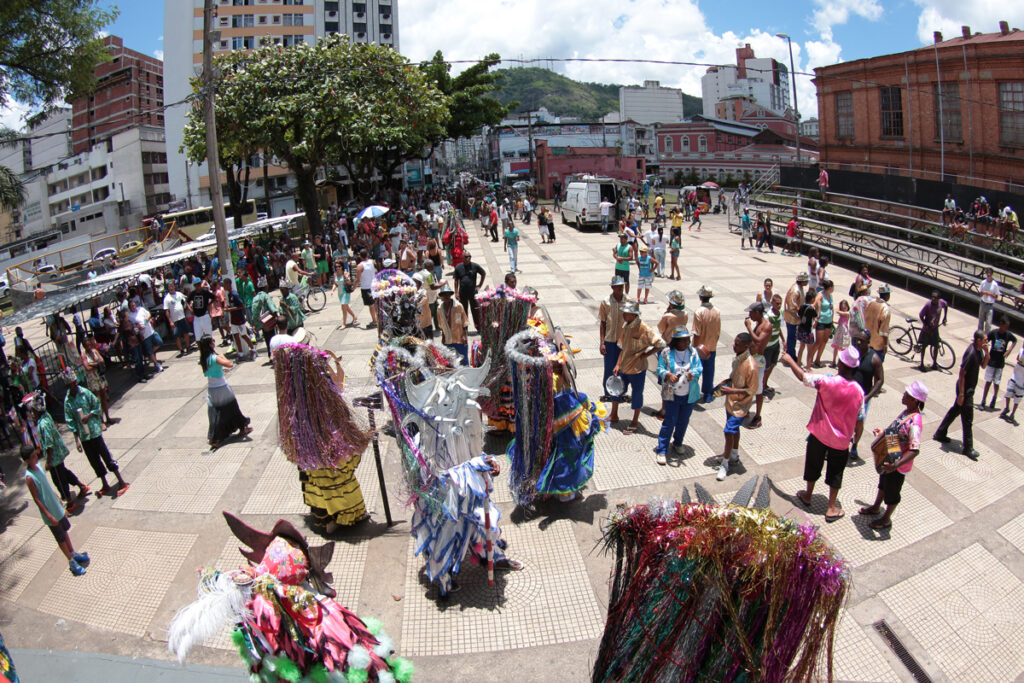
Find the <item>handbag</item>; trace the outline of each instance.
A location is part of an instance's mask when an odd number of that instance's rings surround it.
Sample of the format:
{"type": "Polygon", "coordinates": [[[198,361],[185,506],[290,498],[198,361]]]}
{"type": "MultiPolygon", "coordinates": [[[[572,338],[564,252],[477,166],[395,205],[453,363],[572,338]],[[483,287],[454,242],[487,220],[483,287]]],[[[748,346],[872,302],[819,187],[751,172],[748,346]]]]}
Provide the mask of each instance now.
{"type": "Polygon", "coordinates": [[[877,472],[881,473],[881,465],[888,459],[894,462],[898,460],[902,452],[899,443],[898,436],[887,431],[881,434],[872,442],[871,447],[872,453],[874,457],[875,468],[877,472]]]}
{"type": "Polygon", "coordinates": [[[260,274],[257,279],[257,286],[261,289],[266,288],[268,283],[266,274],[260,274]]]}
{"type": "Polygon", "coordinates": [[[273,312],[268,311],[260,316],[260,322],[262,330],[265,332],[272,330],[277,325],[277,319],[273,312]]]}

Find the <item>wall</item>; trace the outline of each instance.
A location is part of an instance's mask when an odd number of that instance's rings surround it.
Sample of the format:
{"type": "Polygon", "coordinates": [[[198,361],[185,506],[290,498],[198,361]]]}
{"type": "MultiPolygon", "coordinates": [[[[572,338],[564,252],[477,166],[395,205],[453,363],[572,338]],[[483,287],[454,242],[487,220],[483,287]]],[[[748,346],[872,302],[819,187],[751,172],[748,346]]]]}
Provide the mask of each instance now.
{"type": "Polygon", "coordinates": [[[550,199],[554,196],[553,185],[556,180],[561,181],[564,188],[566,176],[579,173],[610,177],[630,182],[638,185],[642,183],[646,174],[646,162],[643,156],[626,157],[620,156],[617,147],[566,148],[554,146],[550,148],[546,142],[540,139],[537,143],[536,154],[537,188],[539,196],[550,199]]]}

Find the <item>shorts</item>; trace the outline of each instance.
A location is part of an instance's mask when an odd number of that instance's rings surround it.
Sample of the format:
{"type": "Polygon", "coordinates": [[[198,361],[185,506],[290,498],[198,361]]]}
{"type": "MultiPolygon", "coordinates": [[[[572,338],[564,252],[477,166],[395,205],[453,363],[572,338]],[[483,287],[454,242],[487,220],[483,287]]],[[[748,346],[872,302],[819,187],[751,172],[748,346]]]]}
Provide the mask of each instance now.
{"type": "Polygon", "coordinates": [[[742,237],[748,239],[752,239],[752,234],[750,229],[742,229],[742,237]]]}
{"type": "Polygon", "coordinates": [[[214,330],[222,329],[223,325],[222,326],[224,315],[214,316],[210,316],[211,325],[214,330]]]}
{"type": "Polygon", "coordinates": [[[869,399],[864,401],[858,414],[858,421],[861,421],[865,420],[869,411],[870,404],[873,399],[869,399]]]}
{"type": "Polygon", "coordinates": [[[652,287],[654,279],[653,276],[638,276],[638,280],[637,285],[638,289],[649,289],[652,287]]]}
{"type": "Polygon", "coordinates": [[[827,323],[815,322],[815,331],[822,331],[827,330],[831,332],[833,327],[832,323],[827,323]]]}
{"type": "Polygon", "coordinates": [[[159,347],[163,345],[163,338],[157,333],[155,332],[151,335],[143,340],[143,353],[148,356],[154,354],[159,347]]]}
{"type": "Polygon", "coordinates": [[[237,334],[243,337],[247,336],[246,335],[246,331],[247,325],[244,323],[237,325],[231,324],[229,329],[229,333],[233,335],[237,334]]]}
{"type": "Polygon", "coordinates": [[[984,377],[984,381],[987,383],[991,382],[997,386],[1001,383],[1001,378],[1003,373],[1004,367],[994,367],[990,364],[985,368],[984,377]]]}
{"type": "Polygon", "coordinates": [[[753,357],[758,367],[758,380],[757,395],[761,395],[763,392],[765,374],[767,365],[765,355],[754,355],[753,357]]]}
{"type": "Polygon", "coordinates": [[[799,342],[807,344],[810,344],[814,342],[814,334],[810,331],[805,331],[798,328],[796,337],[799,342]]]}
{"type": "Polygon", "coordinates": [[[764,357],[766,368],[769,369],[773,368],[778,364],[781,351],[781,343],[777,343],[772,345],[767,346],[764,353],[764,357]]]}
{"type": "Polygon", "coordinates": [[[726,434],[739,434],[740,427],[746,418],[746,415],[740,416],[727,415],[726,423],[723,432],[726,434]]]}
{"type": "Polygon", "coordinates": [[[361,288],[360,291],[363,304],[367,306],[372,306],[374,302],[373,298],[371,294],[371,290],[367,288],[365,289],[361,288]]]}
{"type": "Polygon", "coordinates": [[[316,270],[317,274],[328,274],[328,260],[323,260],[316,263],[316,270]]]}
{"type": "Polygon", "coordinates": [[[796,242],[797,238],[794,236],[787,236],[787,246],[791,246],[796,242]]]}
{"type": "Polygon", "coordinates": [[[193,320],[193,330],[194,336],[197,341],[204,336],[212,336],[213,329],[211,319],[208,313],[201,316],[195,316],[193,320]]]}
{"type": "Polygon", "coordinates": [[[821,476],[823,466],[825,470],[825,482],[827,486],[837,490],[841,488],[844,474],[849,456],[849,448],[841,450],[827,446],[810,433],[807,442],[803,480],[807,482],[816,482],[821,476]]]}
{"type": "Polygon", "coordinates": [[[888,506],[896,505],[901,502],[901,491],[905,478],[905,474],[894,470],[893,472],[883,473],[879,476],[878,488],[883,494],[883,502],[888,506]]]}
{"type": "Polygon", "coordinates": [[[173,336],[175,338],[181,338],[191,334],[188,322],[184,317],[174,323],[172,330],[173,336]]]}
{"type": "Polygon", "coordinates": [[[67,516],[63,516],[55,526],[47,526],[58,544],[65,543],[68,539],[68,532],[70,528],[70,522],[67,516]]]}
{"type": "Polygon", "coordinates": [[[922,330],[919,336],[919,344],[925,347],[938,347],[940,340],[938,328],[933,330],[922,330]]]}
{"type": "Polygon", "coordinates": [[[1016,366],[1013,374],[1007,385],[1006,389],[1005,396],[1013,399],[1015,403],[1020,403],[1024,396],[1024,366],[1016,366]]]}
{"type": "Polygon", "coordinates": [[[614,273],[616,277],[622,277],[627,286],[629,285],[630,281],[630,270],[621,270],[615,269],[614,273]]]}

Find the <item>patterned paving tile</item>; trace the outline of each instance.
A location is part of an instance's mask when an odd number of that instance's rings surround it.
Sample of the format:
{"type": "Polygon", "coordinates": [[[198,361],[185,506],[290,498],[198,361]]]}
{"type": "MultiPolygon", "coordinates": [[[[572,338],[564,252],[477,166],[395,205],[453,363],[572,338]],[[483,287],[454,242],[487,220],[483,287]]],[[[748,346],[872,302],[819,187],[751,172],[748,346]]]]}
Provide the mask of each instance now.
{"type": "Polygon", "coordinates": [[[137,636],[144,636],[152,619],[198,535],[192,534],[138,531],[100,526],[86,539],[76,539],[76,549],[90,553],[92,562],[86,575],[77,578],[64,571],[38,606],[43,612],[96,627],[137,636]]]}
{"type": "Polygon", "coordinates": [[[978,681],[1014,680],[1024,672],[1024,659],[1019,655],[1024,641],[1024,627],[1019,618],[1024,602],[1024,585],[990,553],[978,544],[974,544],[920,573],[881,592],[879,596],[927,651],[949,680],[978,681]]]}
{"type": "Polygon", "coordinates": [[[133,398],[129,408],[115,411],[115,416],[120,418],[120,422],[109,427],[105,434],[106,438],[139,438],[162,426],[164,422],[185,405],[193,397],[189,396],[163,397],[159,398],[146,398],[141,395],[137,398],[133,398]]]}
{"type": "MultiPolygon", "coordinates": [[[[244,415],[250,418],[250,425],[254,430],[252,436],[257,437],[261,436],[267,428],[277,417],[276,395],[272,393],[260,393],[258,394],[240,394],[237,398],[241,410],[244,415]]],[[[183,421],[174,436],[186,438],[207,438],[209,423],[208,410],[204,400],[189,419],[183,421]]]]}
{"type": "MultiPolygon", "coordinates": [[[[791,516],[803,517],[809,514],[811,523],[822,525],[822,533],[844,558],[856,564],[863,564],[900,550],[951,525],[952,521],[912,486],[914,475],[913,470],[902,488],[902,500],[894,514],[892,528],[881,532],[870,529],[869,524],[875,518],[859,515],[857,510],[863,505],[869,505],[874,501],[877,491],[878,476],[870,465],[846,469],[839,499],[847,518],[826,526],[823,519],[827,504],[827,488],[821,479],[817,484],[809,513],[805,513],[802,507],[796,508],[791,516]]],[[[806,486],[801,477],[778,483],[781,491],[791,495],[806,486]]]]}
{"type": "Polygon", "coordinates": [[[1024,552],[1024,513],[1014,518],[998,529],[998,533],[1000,534],[1009,542],[1022,552],[1024,552]]]}
{"type": "Polygon", "coordinates": [[[183,450],[165,450],[158,453],[141,473],[132,482],[132,488],[123,496],[118,498],[113,507],[117,509],[168,512],[185,512],[193,514],[207,514],[213,511],[249,452],[248,448],[225,448],[213,453],[199,454],[183,450]]]}
{"type": "MultiPolygon", "coordinates": [[[[764,404],[762,411],[763,426],[757,429],[741,429],[739,450],[742,456],[747,455],[760,465],[765,465],[803,455],[806,447],[806,425],[811,412],[806,405],[794,397],[774,399],[764,404]]],[[[720,427],[724,427],[726,416],[723,402],[719,399],[706,410],[720,427]]]]}
{"type": "Polygon", "coordinates": [[[505,650],[580,641],[599,637],[603,631],[604,615],[596,600],[572,531],[572,522],[559,520],[540,530],[537,523],[516,525],[505,524],[503,528],[512,556],[524,563],[524,570],[516,572],[501,571],[497,573],[495,586],[489,588],[483,567],[465,562],[459,576],[461,590],[441,602],[436,599],[436,590],[421,583],[422,561],[414,556],[412,539],[408,545],[405,597],[402,625],[402,652],[409,656],[448,655],[505,650]]]}
{"type": "Polygon", "coordinates": [[[840,620],[836,633],[834,660],[834,672],[835,678],[842,681],[874,683],[897,683],[900,679],[866,634],[866,627],[861,626],[848,614],[844,613],[840,620]]]}
{"type": "Polygon", "coordinates": [[[954,451],[943,451],[938,443],[929,439],[922,443],[921,452],[915,463],[926,475],[937,483],[959,502],[975,512],[995,502],[1024,484],[1024,472],[980,442],[974,443],[981,456],[975,462],[954,451]]]}
{"type": "Polygon", "coordinates": [[[15,602],[53,553],[57,551],[57,546],[37,511],[32,501],[0,534],[0,597],[15,602]]]}
{"type": "Polygon", "coordinates": [[[715,455],[714,450],[692,429],[688,429],[684,444],[688,451],[678,456],[672,449],[668,454],[666,466],[657,465],[653,451],[654,442],[651,437],[638,435],[626,436],[620,431],[614,430],[598,435],[595,448],[595,473],[593,481],[597,489],[603,491],[652,484],[661,482],[709,475],[714,471],[705,464],[706,459],[715,455]]]}
{"type": "MultiPolygon", "coordinates": [[[[306,514],[309,508],[304,503],[297,468],[285,458],[279,447],[274,452],[242,510],[242,514],[253,515],[271,514],[275,515],[290,514],[306,514]]],[[[383,514],[382,501],[371,447],[366,450],[356,471],[356,477],[359,482],[367,512],[383,514]]]]}

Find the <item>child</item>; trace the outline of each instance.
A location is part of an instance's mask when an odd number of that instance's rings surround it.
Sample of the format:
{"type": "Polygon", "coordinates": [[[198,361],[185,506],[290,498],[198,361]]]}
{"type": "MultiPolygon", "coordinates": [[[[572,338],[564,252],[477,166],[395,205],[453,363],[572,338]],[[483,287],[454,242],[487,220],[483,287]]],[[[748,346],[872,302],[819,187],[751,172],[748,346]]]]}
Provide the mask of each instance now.
{"type": "Polygon", "coordinates": [[[850,314],[850,306],[848,300],[844,299],[839,303],[839,316],[838,323],[832,337],[831,345],[833,349],[833,358],[831,363],[831,367],[836,367],[837,356],[838,352],[848,347],[851,342],[851,337],[849,328],[850,314]]]}
{"type": "Polygon", "coordinates": [[[638,268],[637,303],[641,303],[640,294],[643,289],[643,299],[642,303],[648,303],[649,291],[653,283],[653,267],[654,261],[649,254],[649,247],[641,244],[636,261],[638,268]]]}
{"type": "Polygon", "coordinates": [[[88,554],[75,552],[68,534],[70,524],[63,506],[47,480],[45,474],[38,466],[41,450],[38,446],[22,445],[20,455],[26,466],[26,486],[38,508],[43,519],[53,535],[59,547],[69,562],[69,568],[73,575],[78,576],[84,575],[90,562],[88,554]]]}
{"type": "Polygon", "coordinates": [[[681,247],[680,236],[673,236],[670,243],[671,275],[670,273],[669,279],[681,280],[681,273],[678,262],[681,247]]]}
{"type": "Polygon", "coordinates": [[[696,225],[699,233],[701,230],[701,212],[699,206],[695,207],[693,220],[687,230],[692,231],[693,226],[696,225]]]}
{"type": "Polygon", "coordinates": [[[805,302],[797,312],[800,320],[797,330],[797,339],[800,343],[797,355],[797,364],[809,368],[811,361],[811,352],[815,340],[813,328],[818,315],[817,309],[813,305],[817,293],[809,290],[805,295],[805,302]],[[806,348],[807,352],[806,365],[801,364],[801,358],[806,348]]]}

